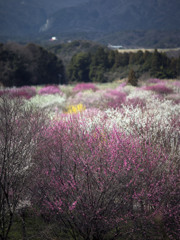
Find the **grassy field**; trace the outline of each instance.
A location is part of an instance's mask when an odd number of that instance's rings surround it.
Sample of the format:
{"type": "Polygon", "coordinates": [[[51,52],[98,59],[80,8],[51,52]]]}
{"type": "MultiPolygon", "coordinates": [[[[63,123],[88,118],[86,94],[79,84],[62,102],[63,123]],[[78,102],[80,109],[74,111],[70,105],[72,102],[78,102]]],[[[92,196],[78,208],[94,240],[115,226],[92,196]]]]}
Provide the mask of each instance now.
{"type": "MultiPolygon", "coordinates": [[[[139,51],[143,51],[143,52],[147,51],[152,52],[154,51],[154,49],[148,48],[142,48],[134,49],[130,48],[132,49],[118,49],[119,54],[120,53],[122,53],[129,52],[127,53],[131,52],[135,53],[139,51]]],[[[164,53],[165,51],[165,53],[168,52],[175,51],[173,52],[180,51],[180,48],[174,48],[162,49],[158,48],[157,50],[160,52],[164,53]]]]}

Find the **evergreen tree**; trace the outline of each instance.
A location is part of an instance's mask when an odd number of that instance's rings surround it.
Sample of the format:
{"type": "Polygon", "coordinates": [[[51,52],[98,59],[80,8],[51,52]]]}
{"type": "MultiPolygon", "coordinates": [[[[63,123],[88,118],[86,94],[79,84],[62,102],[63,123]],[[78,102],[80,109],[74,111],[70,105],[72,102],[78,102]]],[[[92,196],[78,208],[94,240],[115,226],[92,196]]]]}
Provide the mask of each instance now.
{"type": "Polygon", "coordinates": [[[91,66],[90,68],[89,77],[92,82],[98,82],[102,83],[106,82],[106,79],[104,75],[104,71],[102,67],[100,66],[95,67],[97,66],[91,66]]]}
{"type": "Polygon", "coordinates": [[[89,53],[86,53],[82,52],[73,56],[67,70],[68,77],[70,81],[75,82],[88,82],[90,81],[89,76],[89,66],[91,61],[91,57],[89,53]]]}
{"type": "Polygon", "coordinates": [[[143,64],[144,63],[143,52],[141,51],[136,52],[138,53],[130,53],[129,56],[129,64],[143,64]]]}
{"type": "Polygon", "coordinates": [[[129,65],[129,53],[120,53],[117,51],[116,50],[115,58],[115,62],[114,66],[115,68],[127,66],[129,65]]]}
{"type": "Polygon", "coordinates": [[[64,66],[61,60],[57,58],[57,56],[47,51],[43,48],[32,43],[25,46],[14,44],[8,44],[0,47],[0,78],[3,85],[8,87],[17,86],[29,85],[48,84],[59,84],[65,83],[65,75],[64,66]]]}
{"type": "Polygon", "coordinates": [[[161,54],[156,50],[158,49],[155,49],[153,54],[152,57],[151,63],[151,67],[150,71],[152,76],[157,77],[159,77],[160,74],[159,74],[161,70],[161,54]]]}
{"type": "Polygon", "coordinates": [[[133,69],[131,69],[128,76],[128,83],[132,85],[133,86],[137,86],[138,84],[138,80],[135,73],[133,69]]]}
{"type": "Polygon", "coordinates": [[[115,51],[111,50],[110,52],[109,50],[108,59],[108,67],[111,68],[114,66],[115,62],[115,51]]]}
{"type": "Polygon", "coordinates": [[[97,66],[101,68],[105,68],[103,69],[109,68],[108,54],[103,47],[99,47],[96,52],[92,55],[92,60],[91,65],[93,66],[97,66]]]}
{"type": "Polygon", "coordinates": [[[142,70],[145,72],[150,70],[151,68],[152,55],[153,55],[151,52],[147,51],[145,51],[143,55],[144,63],[142,66],[142,70]]]}
{"type": "Polygon", "coordinates": [[[176,66],[176,70],[177,76],[180,76],[180,55],[179,58],[177,60],[176,66]]]}

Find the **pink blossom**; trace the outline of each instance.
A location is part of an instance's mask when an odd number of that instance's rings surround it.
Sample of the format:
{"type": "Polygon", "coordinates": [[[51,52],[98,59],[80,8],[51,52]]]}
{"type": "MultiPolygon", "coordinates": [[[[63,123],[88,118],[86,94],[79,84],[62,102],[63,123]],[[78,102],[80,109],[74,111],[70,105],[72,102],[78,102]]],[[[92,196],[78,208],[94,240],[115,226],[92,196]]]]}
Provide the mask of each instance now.
{"type": "Polygon", "coordinates": [[[77,202],[76,200],[75,202],[73,202],[71,206],[69,208],[70,211],[74,210],[76,206],[77,202]]]}
{"type": "Polygon", "coordinates": [[[40,89],[38,93],[41,95],[48,94],[61,94],[61,91],[59,87],[55,85],[48,85],[50,86],[46,86],[40,89]]]}
{"type": "Polygon", "coordinates": [[[76,85],[73,89],[74,92],[84,91],[87,90],[91,90],[95,91],[99,89],[92,83],[80,83],[76,85]]]}

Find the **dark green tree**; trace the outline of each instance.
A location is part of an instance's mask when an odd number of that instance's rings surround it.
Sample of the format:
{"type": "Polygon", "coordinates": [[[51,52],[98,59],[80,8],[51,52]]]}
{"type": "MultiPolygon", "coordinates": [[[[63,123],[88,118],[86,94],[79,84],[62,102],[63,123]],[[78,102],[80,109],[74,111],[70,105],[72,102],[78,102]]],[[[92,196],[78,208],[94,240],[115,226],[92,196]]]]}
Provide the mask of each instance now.
{"type": "Polygon", "coordinates": [[[26,85],[30,84],[30,75],[26,68],[26,65],[22,57],[14,52],[5,49],[0,52],[0,80],[3,85],[8,87],[17,86],[22,86],[25,81],[26,81],[26,85]]]}
{"type": "Polygon", "coordinates": [[[180,76],[180,56],[177,60],[176,66],[176,70],[177,76],[180,76]]]}
{"type": "Polygon", "coordinates": [[[108,64],[109,68],[112,68],[114,66],[115,62],[115,51],[111,50],[110,52],[109,50],[108,57],[108,64]]]}
{"type": "Polygon", "coordinates": [[[117,50],[115,53],[115,61],[114,68],[122,67],[130,65],[129,64],[129,53],[119,53],[117,50]]]}
{"type": "Polygon", "coordinates": [[[8,44],[0,47],[0,80],[3,85],[8,87],[17,86],[29,85],[48,84],[53,84],[66,83],[64,66],[61,60],[57,58],[57,56],[49,52],[43,48],[38,46],[34,44],[29,44],[26,46],[14,44],[8,44]]]}
{"type": "Polygon", "coordinates": [[[131,65],[136,64],[143,64],[144,62],[144,60],[143,55],[144,55],[142,51],[139,51],[135,53],[130,53],[129,58],[129,64],[133,64],[131,65]]]}
{"type": "Polygon", "coordinates": [[[108,56],[109,53],[103,47],[99,47],[94,54],[92,54],[90,67],[89,72],[89,77],[90,81],[95,82],[106,82],[105,72],[110,68],[111,68],[111,64],[110,66],[108,56]]]}
{"type": "Polygon", "coordinates": [[[99,47],[96,52],[92,55],[92,59],[91,64],[93,66],[97,66],[104,69],[110,68],[109,67],[108,54],[103,47],[99,47]]]}
{"type": "Polygon", "coordinates": [[[100,66],[95,67],[97,66],[91,66],[90,68],[89,77],[92,82],[98,82],[102,83],[106,82],[106,77],[104,75],[105,72],[104,69],[100,66]]]}
{"type": "Polygon", "coordinates": [[[89,76],[89,68],[91,60],[91,57],[89,53],[86,53],[82,52],[73,56],[67,70],[67,74],[68,74],[69,81],[74,82],[88,82],[90,81],[89,76]]]}
{"type": "Polygon", "coordinates": [[[151,52],[147,51],[145,51],[143,55],[144,62],[142,66],[142,71],[144,71],[145,72],[150,70],[151,68],[152,55],[153,55],[151,52]]]}
{"type": "Polygon", "coordinates": [[[138,80],[136,76],[135,71],[132,69],[131,69],[128,76],[128,83],[132,85],[133,86],[137,86],[138,84],[138,80]]]}
{"type": "Polygon", "coordinates": [[[25,53],[25,58],[27,62],[27,66],[28,70],[32,73],[32,80],[31,78],[32,83],[36,85],[39,84],[61,84],[66,83],[64,66],[61,60],[57,58],[58,57],[54,54],[49,52],[43,48],[34,44],[31,43],[26,46],[25,53]]]}
{"type": "Polygon", "coordinates": [[[155,49],[153,54],[152,56],[151,63],[151,67],[150,71],[151,75],[155,77],[159,77],[161,73],[161,69],[162,71],[161,66],[162,65],[161,58],[161,54],[156,50],[158,49],[155,49]]]}

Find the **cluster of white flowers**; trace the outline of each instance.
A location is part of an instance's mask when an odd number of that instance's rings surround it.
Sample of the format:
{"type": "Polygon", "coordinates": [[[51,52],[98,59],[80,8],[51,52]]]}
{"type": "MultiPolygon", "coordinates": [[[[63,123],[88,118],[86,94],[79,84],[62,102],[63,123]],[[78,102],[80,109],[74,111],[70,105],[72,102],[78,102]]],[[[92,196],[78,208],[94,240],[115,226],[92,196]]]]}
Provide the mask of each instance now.
{"type": "Polygon", "coordinates": [[[173,125],[173,119],[178,119],[180,115],[180,105],[173,105],[172,101],[166,100],[160,100],[154,97],[155,98],[151,97],[147,99],[145,107],[138,107],[133,108],[132,106],[123,106],[122,110],[114,109],[110,109],[106,110],[107,117],[108,117],[105,123],[107,129],[111,129],[115,126],[127,134],[134,135],[138,135],[140,138],[145,139],[147,138],[152,141],[162,146],[166,147],[165,144],[169,143],[171,146],[171,150],[175,148],[180,150],[180,146],[178,148],[180,131],[177,127],[173,125]]]}
{"type": "Polygon", "coordinates": [[[179,94],[180,94],[180,81],[174,81],[172,82],[168,81],[165,83],[169,86],[168,87],[172,88],[174,93],[179,94]]]}
{"type": "Polygon", "coordinates": [[[36,96],[31,98],[31,99],[26,102],[29,104],[31,104],[37,107],[44,109],[49,108],[49,109],[53,109],[57,108],[60,109],[64,106],[66,101],[66,97],[64,96],[62,96],[58,94],[54,94],[52,95],[48,94],[46,95],[36,95],[36,96]]]}
{"type": "Polygon", "coordinates": [[[104,94],[107,92],[104,90],[93,91],[91,90],[86,90],[88,91],[79,92],[73,96],[69,97],[67,101],[67,105],[75,105],[80,103],[84,105],[86,108],[95,107],[99,107],[99,105],[101,105],[107,100],[104,98],[104,94]]]}
{"type": "Polygon", "coordinates": [[[131,85],[127,85],[123,87],[124,91],[128,94],[129,94],[135,91],[136,89],[137,88],[131,85]]]}
{"type": "MultiPolygon", "coordinates": [[[[104,117],[105,119],[105,115],[104,111],[99,110],[96,108],[90,108],[92,109],[87,109],[84,111],[77,113],[76,116],[72,116],[74,117],[73,121],[75,121],[80,131],[82,131],[81,130],[89,133],[94,129],[97,127],[104,126],[105,122],[104,117]]],[[[68,114],[61,116],[60,114],[59,118],[62,121],[67,121],[67,122],[72,118],[71,114],[68,114]]]]}
{"type": "Polygon", "coordinates": [[[137,98],[145,100],[152,97],[153,95],[154,97],[154,93],[151,91],[146,91],[142,89],[136,89],[133,91],[129,92],[129,96],[128,94],[127,99],[130,99],[137,98]]]}

